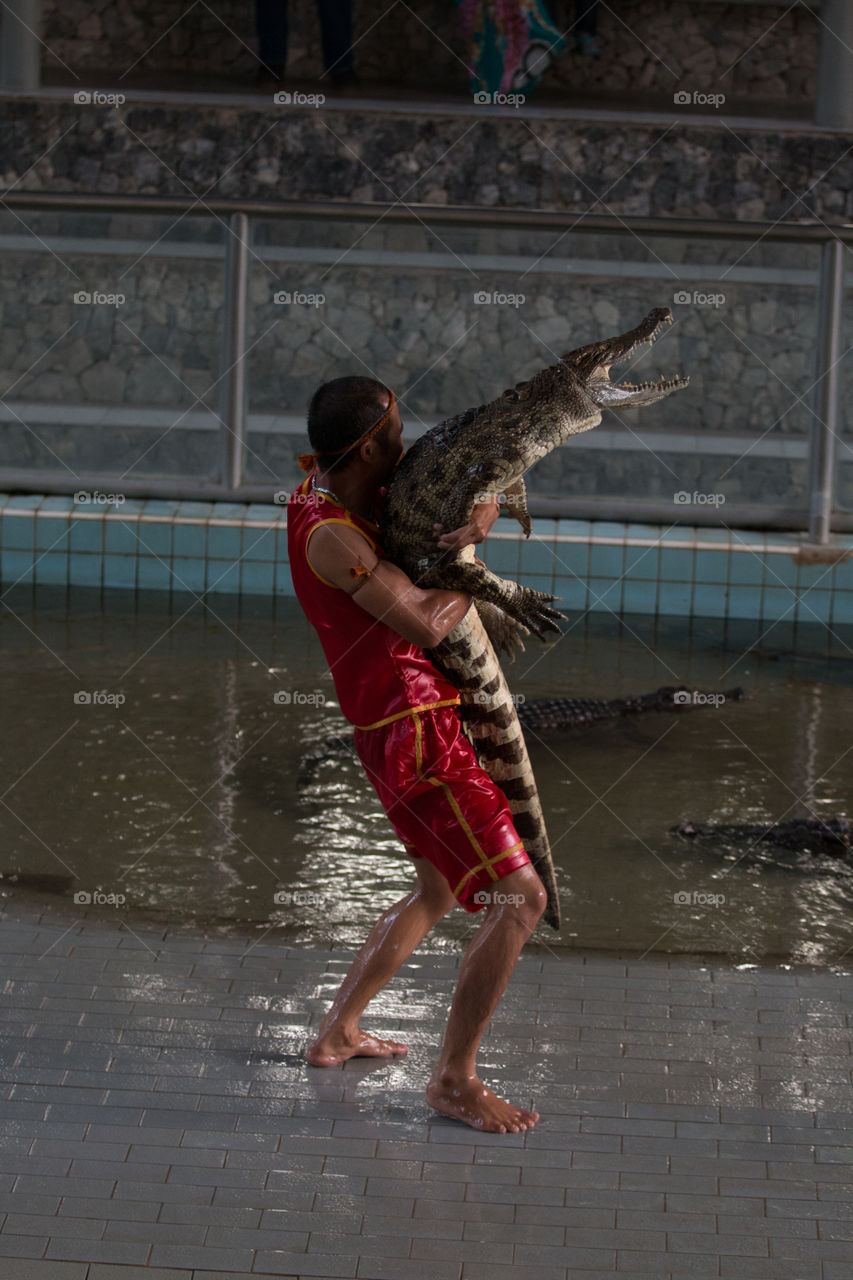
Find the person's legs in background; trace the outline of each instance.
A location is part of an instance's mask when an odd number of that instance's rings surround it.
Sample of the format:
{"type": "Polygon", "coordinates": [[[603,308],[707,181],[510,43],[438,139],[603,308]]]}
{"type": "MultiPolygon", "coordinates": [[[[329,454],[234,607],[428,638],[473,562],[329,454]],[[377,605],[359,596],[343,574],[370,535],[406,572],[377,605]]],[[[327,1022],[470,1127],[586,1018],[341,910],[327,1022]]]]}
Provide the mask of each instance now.
{"type": "Polygon", "coordinates": [[[324,69],[324,79],[331,79],[333,83],[354,83],[358,80],[353,67],[354,58],[352,46],[352,0],[317,0],[321,26],[324,69]]]}
{"type": "MultiPolygon", "coordinates": [[[[358,79],[353,68],[352,31],[352,0],[318,0],[324,72],[322,78],[335,84],[355,83],[358,79]]],[[[261,83],[282,82],[285,74],[288,44],[288,21],[287,0],[255,0],[256,28],[260,63],[258,79],[261,83]]]]}
{"type": "Polygon", "coordinates": [[[283,80],[287,58],[287,0],[255,0],[256,29],[258,44],[258,53],[261,63],[258,74],[258,79],[263,82],[279,81],[283,80]]]}
{"type": "Polygon", "coordinates": [[[597,38],[597,16],[598,0],[575,0],[575,22],[574,29],[576,41],[575,47],[577,52],[591,56],[599,56],[601,51],[597,38]]]}

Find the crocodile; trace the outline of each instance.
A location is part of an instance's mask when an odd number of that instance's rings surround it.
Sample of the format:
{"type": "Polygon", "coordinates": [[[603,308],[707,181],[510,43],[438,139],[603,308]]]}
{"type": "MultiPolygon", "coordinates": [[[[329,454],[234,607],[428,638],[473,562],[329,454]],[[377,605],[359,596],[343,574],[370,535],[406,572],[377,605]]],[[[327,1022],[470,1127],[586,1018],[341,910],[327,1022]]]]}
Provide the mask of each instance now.
{"type": "Polygon", "coordinates": [[[687,821],[671,828],[669,832],[727,859],[771,866],[808,875],[853,876],[853,823],[847,818],[828,818],[821,819],[799,818],[770,824],[695,824],[687,821]],[[737,847],[746,844],[750,846],[739,853],[737,847]]]}
{"type": "Polygon", "coordinates": [[[519,702],[516,706],[519,721],[524,731],[533,734],[560,732],[587,727],[599,722],[652,711],[681,713],[704,706],[718,707],[724,703],[745,698],[746,692],[739,686],[729,690],[709,692],[688,686],[663,686],[651,693],[612,699],[599,699],[576,697],[560,697],[519,702]]]}
{"type": "Polygon", "coordinates": [[[494,400],[451,417],[425,433],[403,454],[390,480],[380,522],[380,540],[388,556],[420,586],[461,590],[470,593],[474,601],[462,621],[427,656],[460,691],[462,721],[480,762],[507,797],[519,835],[547,893],[545,920],[557,931],[560,925],[559,902],[547,833],[521,727],[495,649],[512,652],[529,630],[542,639],[565,617],[551,605],[557,597],[499,577],[477,560],[472,545],[460,551],[437,549],[433,531],[436,521],[451,530],[469,523],[474,507],[489,496],[503,500],[528,537],[532,527],[527,507],[523,474],[536,462],[573,435],[596,427],[604,409],[648,405],[688,385],[688,379],[678,376],[637,384],[610,382],[610,368],[629,359],[640,347],[652,344],[673,320],[669,308],[658,308],[630,332],[576,348],[494,400]]]}
{"type": "MultiPolygon", "coordinates": [[[[663,686],[652,693],[609,699],[561,696],[544,699],[516,700],[515,705],[519,722],[526,735],[536,736],[585,729],[598,723],[648,712],[682,713],[705,706],[718,706],[725,702],[740,700],[748,696],[740,686],[724,692],[699,690],[691,686],[663,686]]],[[[313,782],[318,768],[328,760],[356,754],[353,735],[335,734],[320,740],[301,758],[297,773],[297,789],[303,789],[313,782]]]]}

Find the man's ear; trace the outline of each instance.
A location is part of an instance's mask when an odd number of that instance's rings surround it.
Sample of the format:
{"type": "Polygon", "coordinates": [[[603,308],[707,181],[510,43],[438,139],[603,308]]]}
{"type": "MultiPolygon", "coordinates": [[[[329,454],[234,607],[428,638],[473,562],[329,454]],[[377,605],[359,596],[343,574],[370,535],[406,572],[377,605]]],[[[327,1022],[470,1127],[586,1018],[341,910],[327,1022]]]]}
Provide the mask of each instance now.
{"type": "Polygon", "coordinates": [[[363,442],[359,449],[359,459],[369,466],[376,455],[377,450],[376,445],[375,438],[363,442]]]}

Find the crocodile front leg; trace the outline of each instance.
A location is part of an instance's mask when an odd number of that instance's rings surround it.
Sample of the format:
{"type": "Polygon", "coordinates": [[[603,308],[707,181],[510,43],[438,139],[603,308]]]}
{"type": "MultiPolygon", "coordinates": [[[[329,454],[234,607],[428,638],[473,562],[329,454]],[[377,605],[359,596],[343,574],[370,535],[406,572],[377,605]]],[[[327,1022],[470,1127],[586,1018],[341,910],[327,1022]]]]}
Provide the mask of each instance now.
{"type": "Polygon", "coordinates": [[[544,629],[559,632],[558,620],[566,621],[565,615],[550,607],[548,602],[558,598],[553,595],[522,586],[518,583],[500,578],[484,566],[460,559],[441,565],[441,586],[446,589],[464,591],[473,596],[475,600],[483,600],[495,605],[542,639],[544,629]]]}
{"type": "Polygon", "coordinates": [[[505,502],[501,504],[502,510],[519,522],[526,537],[530,535],[532,528],[532,522],[528,511],[526,489],[524,478],[521,476],[513,483],[506,487],[503,491],[505,502]]]}

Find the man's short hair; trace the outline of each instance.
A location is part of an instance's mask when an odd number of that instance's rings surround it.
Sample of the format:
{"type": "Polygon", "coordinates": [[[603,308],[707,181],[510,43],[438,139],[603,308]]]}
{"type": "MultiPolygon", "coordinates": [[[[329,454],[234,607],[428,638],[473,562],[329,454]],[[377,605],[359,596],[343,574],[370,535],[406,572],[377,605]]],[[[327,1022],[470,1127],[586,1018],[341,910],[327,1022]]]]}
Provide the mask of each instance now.
{"type": "MultiPolygon", "coordinates": [[[[361,376],[344,376],[322,384],[313,395],[308,408],[308,434],[312,449],[318,456],[318,467],[327,472],[344,469],[355,455],[355,451],[339,452],[360,439],[382,416],[388,402],[388,388],[376,380],[361,376]]],[[[386,423],[374,439],[383,441],[390,426],[386,423]]]]}

